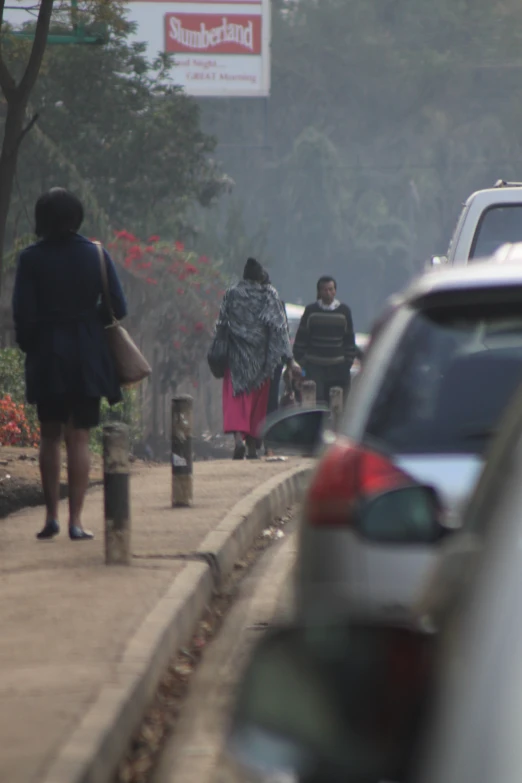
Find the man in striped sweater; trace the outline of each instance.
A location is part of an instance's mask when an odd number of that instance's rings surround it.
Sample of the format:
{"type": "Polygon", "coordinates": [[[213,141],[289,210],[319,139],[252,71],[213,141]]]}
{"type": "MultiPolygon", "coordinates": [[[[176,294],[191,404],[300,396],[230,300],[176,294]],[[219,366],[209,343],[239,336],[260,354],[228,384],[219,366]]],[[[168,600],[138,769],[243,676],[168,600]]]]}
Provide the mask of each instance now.
{"type": "Polygon", "coordinates": [[[307,380],[315,380],[317,401],[328,403],[330,390],[334,386],[343,387],[346,399],[350,388],[350,370],[356,354],[355,338],[352,317],[350,308],[336,298],[336,280],[329,276],[322,276],[317,283],[317,300],[306,307],[300,322],[294,345],[294,357],[304,368],[307,380]]]}

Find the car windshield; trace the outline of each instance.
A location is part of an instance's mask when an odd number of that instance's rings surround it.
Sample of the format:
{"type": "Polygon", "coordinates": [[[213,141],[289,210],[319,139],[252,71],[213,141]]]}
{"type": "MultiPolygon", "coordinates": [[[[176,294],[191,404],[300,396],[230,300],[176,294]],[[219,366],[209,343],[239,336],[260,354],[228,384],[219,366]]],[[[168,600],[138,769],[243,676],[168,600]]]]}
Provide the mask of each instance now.
{"type": "Polygon", "coordinates": [[[398,453],[482,453],[497,425],[500,416],[522,379],[522,309],[519,302],[442,308],[419,312],[413,317],[397,348],[368,420],[366,435],[377,439],[398,453]]]}
{"type": "Polygon", "coordinates": [[[490,256],[503,245],[507,243],[516,243],[522,241],[522,204],[493,207],[486,210],[482,216],[474,238],[470,259],[482,259],[490,256]]]}

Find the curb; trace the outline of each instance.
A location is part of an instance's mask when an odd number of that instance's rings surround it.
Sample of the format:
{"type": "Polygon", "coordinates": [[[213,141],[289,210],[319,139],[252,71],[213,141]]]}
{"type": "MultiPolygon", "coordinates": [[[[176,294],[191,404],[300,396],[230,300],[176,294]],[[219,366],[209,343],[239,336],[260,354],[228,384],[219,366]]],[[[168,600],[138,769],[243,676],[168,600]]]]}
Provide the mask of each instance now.
{"type": "MultiPolygon", "coordinates": [[[[213,593],[214,585],[212,570],[207,563],[189,561],[128,643],[113,681],[103,686],[98,696],[40,780],[40,783],[110,783],[121,760],[124,756],[173,654],[188,643],[213,593]]],[[[313,467],[301,465],[264,483],[236,504],[199,546],[198,552],[212,555],[218,566],[220,579],[224,579],[233,570],[235,562],[247,551],[262,528],[298,499],[313,467]]]]}

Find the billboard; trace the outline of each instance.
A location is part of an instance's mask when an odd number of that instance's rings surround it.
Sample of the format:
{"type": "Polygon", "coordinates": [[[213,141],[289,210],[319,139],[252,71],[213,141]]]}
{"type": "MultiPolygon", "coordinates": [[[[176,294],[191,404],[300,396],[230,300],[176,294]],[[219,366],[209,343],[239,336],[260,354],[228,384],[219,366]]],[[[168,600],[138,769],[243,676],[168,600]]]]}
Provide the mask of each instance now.
{"type": "Polygon", "coordinates": [[[150,0],[128,0],[128,19],[136,23],[135,40],[147,42],[147,55],[154,58],[160,51],[170,53],[174,60],[172,75],[173,81],[183,87],[188,94],[201,97],[262,97],[270,95],[270,0],[150,0]]]}

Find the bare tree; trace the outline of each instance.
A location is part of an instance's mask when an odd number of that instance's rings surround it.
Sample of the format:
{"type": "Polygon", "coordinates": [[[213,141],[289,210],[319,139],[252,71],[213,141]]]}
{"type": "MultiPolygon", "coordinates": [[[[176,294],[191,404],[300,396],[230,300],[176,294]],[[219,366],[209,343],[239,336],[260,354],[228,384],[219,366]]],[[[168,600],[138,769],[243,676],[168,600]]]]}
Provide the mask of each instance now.
{"type": "MultiPolygon", "coordinates": [[[[37,120],[37,114],[25,125],[26,112],[30,95],[38,76],[46,46],[54,0],[41,0],[30,54],[23,74],[18,84],[5,63],[2,48],[2,38],[0,34],[0,86],[6,102],[6,111],[4,133],[0,155],[0,289],[1,291],[3,264],[3,255],[7,220],[15,176],[19,149],[24,138],[37,120]]],[[[0,33],[2,32],[5,0],[0,0],[0,33]]]]}

